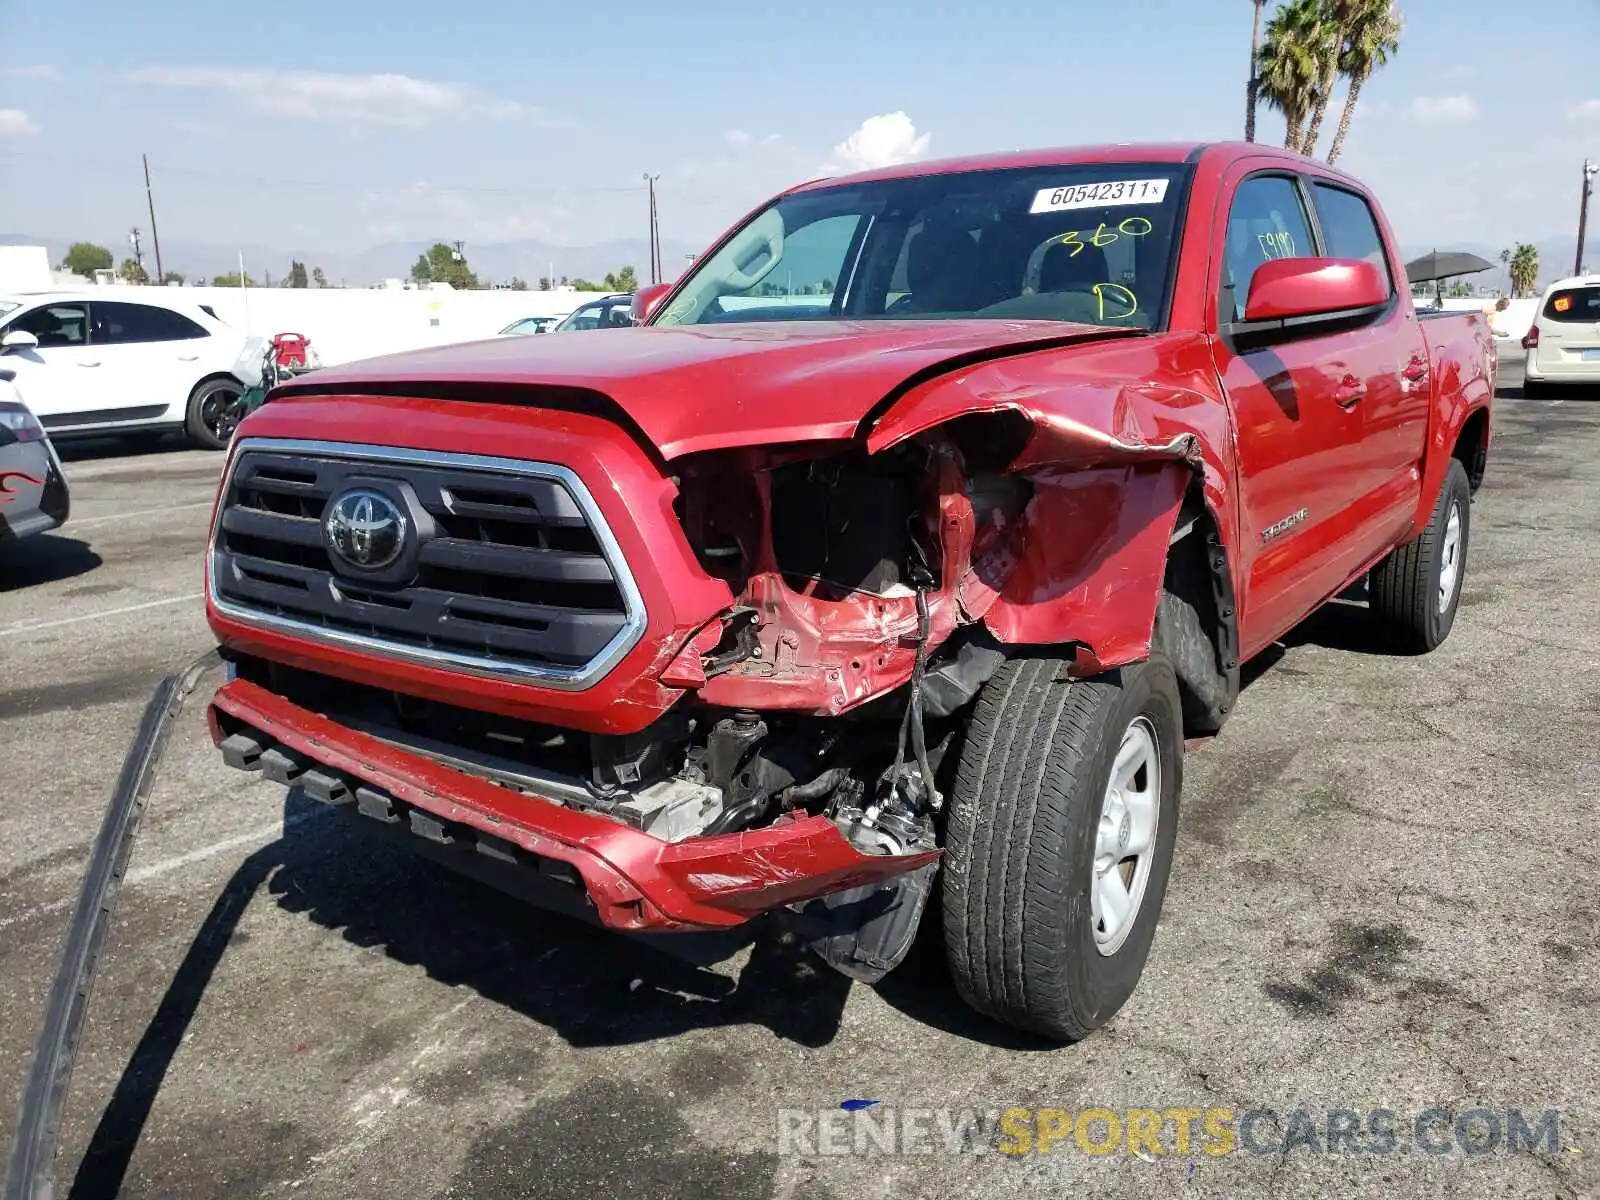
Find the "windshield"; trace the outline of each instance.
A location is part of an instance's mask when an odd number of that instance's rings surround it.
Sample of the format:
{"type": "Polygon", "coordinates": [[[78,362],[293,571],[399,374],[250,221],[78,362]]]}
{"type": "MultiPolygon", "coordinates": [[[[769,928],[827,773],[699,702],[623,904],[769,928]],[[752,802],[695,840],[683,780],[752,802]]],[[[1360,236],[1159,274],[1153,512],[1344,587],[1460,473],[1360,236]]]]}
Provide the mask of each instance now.
{"type": "Polygon", "coordinates": [[[941,174],[823,188],[781,198],[755,216],[693,270],[654,325],[821,319],[1037,319],[1152,328],[1163,322],[1172,275],[1173,249],[1189,168],[1175,164],[1099,164],[941,174]]]}

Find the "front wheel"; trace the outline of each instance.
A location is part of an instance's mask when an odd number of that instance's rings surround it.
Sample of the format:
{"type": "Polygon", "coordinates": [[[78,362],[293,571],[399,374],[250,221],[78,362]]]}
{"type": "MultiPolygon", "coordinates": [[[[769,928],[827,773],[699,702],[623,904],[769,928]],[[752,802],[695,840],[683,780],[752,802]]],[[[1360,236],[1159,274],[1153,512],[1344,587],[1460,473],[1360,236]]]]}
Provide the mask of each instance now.
{"type": "Polygon", "coordinates": [[[186,412],[185,429],[190,441],[201,449],[222,450],[228,446],[234,431],[244,414],[242,385],[231,379],[213,379],[201,383],[191,395],[186,412]]]}
{"type": "Polygon", "coordinates": [[[1030,659],[1010,661],[986,683],[972,713],[951,795],[942,892],[946,949],[957,990],[976,1009],[1010,1026],[1067,1041],[1078,1040],[1113,1017],[1135,989],[1150,949],[1170,873],[1183,765],[1181,704],[1173,668],[1160,656],[1086,680],[1070,679],[1062,660],[1030,659]]]}

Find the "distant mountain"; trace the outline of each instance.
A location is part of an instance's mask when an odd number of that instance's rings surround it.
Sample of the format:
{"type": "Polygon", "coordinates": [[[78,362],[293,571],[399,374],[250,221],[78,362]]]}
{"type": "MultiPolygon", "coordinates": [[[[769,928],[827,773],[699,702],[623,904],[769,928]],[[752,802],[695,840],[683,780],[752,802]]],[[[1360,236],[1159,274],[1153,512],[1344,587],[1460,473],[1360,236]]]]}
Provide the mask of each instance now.
{"type": "MultiPolygon", "coordinates": [[[[181,240],[162,242],[162,268],[194,278],[237,272],[241,250],[248,273],[258,281],[281,279],[294,259],[305,263],[308,270],[320,266],[331,283],[364,287],[392,277],[407,277],[415,260],[433,244],[430,240],[386,243],[351,254],[304,248],[249,245],[238,247],[181,240]]],[[[468,263],[479,278],[502,283],[518,276],[532,285],[553,269],[556,277],[600,279],[631,264],[641,282],[649,279],[648,246],[645,238],[615,240],[582,247],[558,246],[533,239],[465,246],[468,263]]],[[[692,256],[706,247],[672,239],[662,239],[662,266],[667,278],[677,278],[692,256]]],[[[0,234],[0,245],[45,245],[54,264],[63,258],[71,242],[66,239],[17,234],[0,234]]],[[[125,241],[109,239],[99,242],[111,249],[118,262],[132,253],[125,241]]],[[[154,246],[147,241],[142,249],[146,268],[154,271],[154,246]]]]}
{"type": "MultiPolygon", "coordinates": [[[[241,249],[247,270],[256,280],[281,279],[294,259],[305,263],[308,270],[320,265],[331,283],[364,287],[392,277],[407,277],[416,258],[430,247],[431,241],[390,242],[353,253],[338,253],[306,247],[233,246],[180,240],[162,245],[163,268],[206,278],[237,271],[241,249]]],[[[647,241],[634,237],[578,247],[561,246],[530,239],[466,246],[468,262],[481,279],[504,283],[517,276],[531,285],[554,269],[556,277],[599,279],[631,264],[641,282],[649,278],[647,241]]],[[[1473,283],[1502,288],[1509,284],[1499,260],[1500,246],[1445,241],[1436,245],[1406,244],[1401,249],[1408,261],[1434,250],[1463,250],[1478,254],[1496,264],[1494,270],[1473,278],[1473,283]]],[[[1540,282],[1545,283],[1571,273],[1577,240],[1571,235],[1551,238],[1535,243],[1540,255],[1540,282]]],[[[673,239],[662,240],[662,264],[667,279],[675,279],[704,246],[673,239]]],[[[0,233],[0,245],[46,245],[53,262],[60,262],[70,243],[67,239],[0,233]]],[[[1590,269],[1600,268],[1600,229],[1596,229],[1586,250],[1590,269]]],[[[119,262],[131,252],[125,241],[113,238],[100,242],[110,248],[119,262]]],[[[147,242],[143,249],[147,268],[154,270],[154,247],[147,242]]]]}

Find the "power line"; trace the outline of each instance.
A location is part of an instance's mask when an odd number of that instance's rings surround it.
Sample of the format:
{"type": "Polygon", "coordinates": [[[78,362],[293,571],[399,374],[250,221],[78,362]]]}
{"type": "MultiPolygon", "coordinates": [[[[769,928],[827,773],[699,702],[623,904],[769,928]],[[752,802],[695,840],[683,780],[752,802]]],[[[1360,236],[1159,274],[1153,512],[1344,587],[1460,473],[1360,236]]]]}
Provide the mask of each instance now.
{"type": "MultiPolygon", "coordinates": [[[[413,183],[368,185],[325,180],[290,179],[279,176],[262,176],[210,169],[163,166],[159,169],[165,175],[263,187],[303,188],[343,192],[359,195],[387,195],[414,194],[421,188],[446,193],[524,196],[576,194],[639,194],[648,190],[642,185],[554,185],[539,187],[522,187],[413,183]]],[[[103,161],[43,153],[1,150],[0,157],[55,163],[80,169],[123,176],[125,169],[103,161]]]]}

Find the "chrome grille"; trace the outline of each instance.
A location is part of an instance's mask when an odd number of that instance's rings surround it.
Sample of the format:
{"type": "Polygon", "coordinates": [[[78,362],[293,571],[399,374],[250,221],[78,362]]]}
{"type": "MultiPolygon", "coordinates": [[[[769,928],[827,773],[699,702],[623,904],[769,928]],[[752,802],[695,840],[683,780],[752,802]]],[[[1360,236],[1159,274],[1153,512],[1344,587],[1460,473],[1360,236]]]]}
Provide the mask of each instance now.
{"type": "Polygon", "coordinates": [[[223,614],[239,620],[429,665],[568,688],[582,688],[598,679],[637,641],[645,625],[642,600],[610,531],[582,481],[565,467],[532,461],[332,443],[248,439],[240,443],[225,484],[211,547],[211,598],[223,614]],[[329,501],[354,486],[380,489],[408,514],[411,529],[406,555],[394,569],[367,572],[331,552],[322,525],[329,501]]]}

